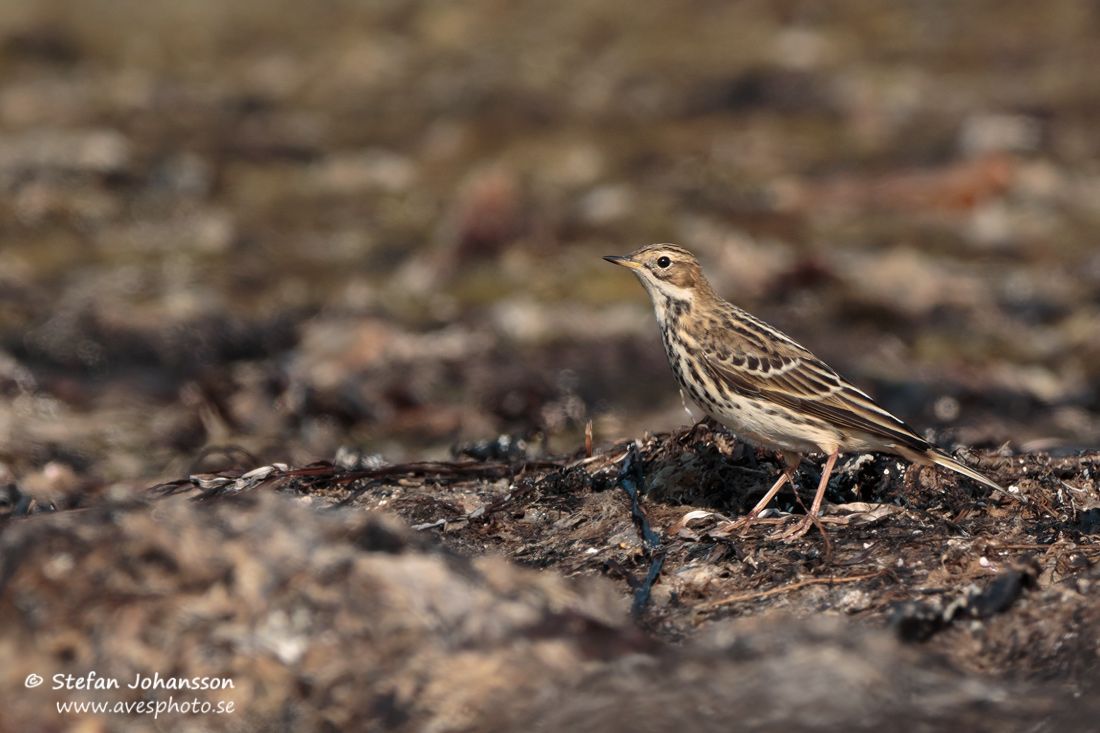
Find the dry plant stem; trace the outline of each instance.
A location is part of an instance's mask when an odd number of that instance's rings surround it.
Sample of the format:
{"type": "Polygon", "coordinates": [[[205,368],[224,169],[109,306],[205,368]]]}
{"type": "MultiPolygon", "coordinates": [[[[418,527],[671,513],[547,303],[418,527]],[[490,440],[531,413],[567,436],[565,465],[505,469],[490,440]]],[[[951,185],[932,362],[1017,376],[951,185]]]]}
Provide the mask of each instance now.
{"type": "Polygon", "coordinates": [[[763,591],[736,595],[696,605],[693,610],[697,613],[703,613],[724,606],[744,601],[768,597],[788,592],[812,585],[849,583],[876,578],[891,573],[886,568],[869,574],[839,578],[814,578],[763,591]]]}

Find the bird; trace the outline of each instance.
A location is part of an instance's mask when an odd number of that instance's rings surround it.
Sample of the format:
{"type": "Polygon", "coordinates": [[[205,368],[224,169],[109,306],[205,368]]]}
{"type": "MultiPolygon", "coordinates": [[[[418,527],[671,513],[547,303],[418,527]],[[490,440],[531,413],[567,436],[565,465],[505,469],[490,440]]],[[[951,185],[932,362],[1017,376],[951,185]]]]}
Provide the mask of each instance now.
{"type": "Polygon", "coordinates": [[[607,256],[603,259],[631,270],[651,297],[668,362],[683,392],[708,415],[747,442],[777,451],[784,462],[783,472],[763,498],[738,524],[751,524],[788,480],[795,489],[795,472],[804,453],[822,453],[828,456],[808,515],[774,537],[790,540],[803,536],[817,519],[829,479],[840,452],[881,452],[899,455],[916,464],[945,467],[999,492],[1008,494],[998,483],[944,453],[789,336],[720,297],[709,284],[695,255],[678,245],[661,243],[644,246],[626,256],[607,256]]]}

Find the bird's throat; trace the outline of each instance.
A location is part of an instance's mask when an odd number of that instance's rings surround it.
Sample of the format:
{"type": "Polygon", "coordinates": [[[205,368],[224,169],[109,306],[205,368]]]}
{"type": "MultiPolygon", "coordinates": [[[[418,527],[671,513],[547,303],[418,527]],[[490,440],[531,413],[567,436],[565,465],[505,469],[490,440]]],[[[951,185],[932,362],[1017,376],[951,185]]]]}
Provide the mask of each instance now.
{"type": "Polygon", "coordinates": [[[655,299],[655,309],[662,324],[670,326],[677,325],[690,314],[694,304],[692,299],[679,298],[661,293],[655,299]]]}

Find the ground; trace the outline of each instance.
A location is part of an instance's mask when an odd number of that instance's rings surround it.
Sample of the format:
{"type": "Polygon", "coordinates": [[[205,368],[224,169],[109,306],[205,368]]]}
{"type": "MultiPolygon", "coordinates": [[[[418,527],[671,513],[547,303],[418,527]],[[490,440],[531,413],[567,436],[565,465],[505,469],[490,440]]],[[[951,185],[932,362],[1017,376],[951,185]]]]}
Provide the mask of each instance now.
{"type": "MultiPolygon", "coordinates": [[[[201,474],[133,494],[119,490],[89,508],[9,519],[0,548],[6,603],[1,652],[13,661],[0,681],[18,702],[5,714],[14,728],[46,723],[57,700],[149,700],[158,694],[53,691],[15,694],[28,675],[85,674],[128,680],[154,669],[166,677],[231,679],[235,688],[197,694],[196,701],[235,702],[237,714],[203,717],[213,729],[515,730],[519,729],[654,730],[679,722],[704,730],[726,730],[732,717],[746,730],[903,729],[1090,730],[1095,718],[1097,580],[1095,453],[1070,456],[969,454],[1012,495],[998,499],[938,469],[915,469],[889,457],[857,457],[830,483],[830,506],[819,529],[791,542],[770,539],[780,515],[730,533],[713,512],[732,514],[765,490],[778,462],[705,424],[585,454],[550,459],[425,462],[395,465],[316,465],[201,474]]],[[[148,716],[70,715],[72,719],[151,730],[148,716]]],[[[168,713],[156,729],[189,729],[190,719],[168,713]]]]}

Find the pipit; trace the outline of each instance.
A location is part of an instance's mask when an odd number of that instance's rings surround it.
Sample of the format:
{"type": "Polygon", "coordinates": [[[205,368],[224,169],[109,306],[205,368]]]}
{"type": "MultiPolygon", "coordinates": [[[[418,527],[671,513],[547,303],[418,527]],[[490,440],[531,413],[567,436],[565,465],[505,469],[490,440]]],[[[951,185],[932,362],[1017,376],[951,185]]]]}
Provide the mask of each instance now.
{"type": "Polygon", "coordinates": [[[685,249],[671,244],[652,244],[625,256],[608,256],[603,259],[631,269],[652,298],[668,361],[682,389],[704,412],[748,442],[778,451],[784,462],[784,472],[766,494],[741,522],[751,524],[787,481],[794,487],[794,474],[804,452],[826,453],[827,458],[809,514],[776,537],[792,539],[805,534],[819,513],[831,472],[840,452],[883,452],[899,455],[915,463],[948,468],[1003,493],[1000,485],[942,452],[787,335],[719,297],[703,275],[697,259],[685,249]]]}

